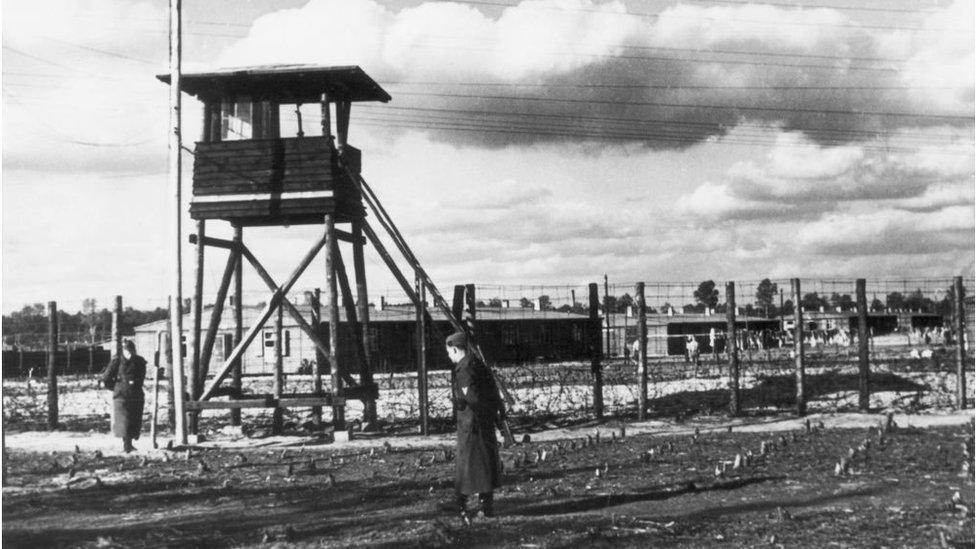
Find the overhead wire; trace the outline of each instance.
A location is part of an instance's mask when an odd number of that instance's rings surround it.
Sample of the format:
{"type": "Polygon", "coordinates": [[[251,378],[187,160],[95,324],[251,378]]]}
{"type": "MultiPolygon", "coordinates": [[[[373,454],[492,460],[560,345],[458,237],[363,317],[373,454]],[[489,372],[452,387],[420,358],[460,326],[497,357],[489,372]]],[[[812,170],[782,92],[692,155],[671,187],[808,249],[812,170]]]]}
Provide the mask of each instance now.
{"type": "MultiPolygon", "coordinates": [[[[493,128],[517,128],[529,130],[539,128],[543,129],[556,128],[569,130],[575,135],[580,135],[584,132],[597,135],[612,134],[624,132],[628,135],[638,136],[646,141],[659,137],[676,137],[695,142],[707,139],[711,136],[726,139],[729,135],[724,128],[715,127],[712,132],[694,132],[679,125],[662,127],[653,129],[649,128],[629,126],[605,126],[583,125],[570,122],[550,122],[543,126],[526,124],[514,121],[482,121],[475,119],[462,119],[443,117],[421,117],[380,115],[364,118],[359,116],[359,120],[412,122],[423,123],[432,120],[447,124],[466,124],[478,127],[493,128]]],[[[776,139],[758,130],[744,132],[737,126],[735,133],[730,135],[732,139],[752,139],[751,143],[773,143],[776,139]]],[[[849,144],[851,140],[825,136],[818,136],[818,142],[827,142],[839,145],[849,144]]],[[[946,145],[952,143],[942,139],[936,140],[925,141],[914,141],[915,146],[932,145],[946,145]]],[[[906,145],[874,145],[875,148],[887,150],[906,149],[906,145]]]]}
{"type": "Polygon", "coordinates": [[[897,117],[928,118],[952,120],[971,120],[974,114],[936,114],[887,111],[849,110],[829,109],[816,109],[797,107],[778,107],[731,105],[716,105],[700,103],[680,103],[645,101],[626,101],[566,98],[512,96],[477,94],[452,94],[433,92],[399,92],[404,95],[450,98],[479,99],[517,101],[625,105],[677,108],[710,109],[720,109],[803,113],[832,114],[850,116],[874,116],[897,117]]]}
{"type": "Polygon", "coordinates": [[[867,86],[852,85],[848,86],[834,85],[813,86],[809,85],[709,85],[683,84],[576,84],[565,82],[554,81],[547,83],[466,81],[392,80],[382,80],[377,83],[386,86],[413,85],[423,86],[506,87],[518,88],[527,87],[533,88],[600,89],[651,89],[674,90],[764,90],[789,91],[859,90],[864,91],[936,89],[965,89],[967,86],[883,86],[879,85],[867,86]]]}
{"type": "MultiPolygon", "coordinates": [[[[405,129],[472,132],[483,131],[490,134],[532,135],[590,140],[615,140],[671,142],[689,146],[705,141],[742,145],[776,145],[794,148],[852,145],[855,140],[860,148],[888,153],[899,152],[914,153],[921,147],[938,147],[941,155],[969,155],[970,139],[958,139],[914,133],[885,131],[862,131],[856,140],[850,131],[823,129],[815,133],[806,131],[814,137],[815,143],[781,143],[769,132],[775,125],[748,124],[726,125],[663,120],[649,121],[652,125],[643,126],[635,123],[641,121],[630,119],[530,113],[523,115],[505,113],[498,117],[483,117],[476,111],[417,108],[422,114],[414,113],[411,108],[385,106],[370,108],[364,105],[356,119],[364,125],[381,127],[385,125],[405,129]],[[540,118],[539,122],[525,122],[526,117],[540,118]]],[[[283,113],[282,120],[288,120],[292,113],[283,113]]],[[[796,127],[787,130],[800,131],[796,127]]]]}
{"type": "MultiPolygon", "coordinates": [[[[813,109],[809,108],[703,104],[693,103],[673,103],[646,101],[620,101],[585,99],[478,94],[454,94],[431,92],[400,92],[400,95],[448,98],[463,100],[528,101],[534,102],[603,104],[695,109],[765,111],[770,112],[895,117],[926,118],[946,120],[972,120],[971,115],[828,109],[813,109]]],[[[632,46],[636,48],[691,51],[714,54],[745,55],[762,55],[796,57],[893,62],[904,61],[881,58],[845,58],[789,53],[709,50],[696,50],[688,48],[664,48],[632,46]]],[[[886,68],[870,67],[842,67],[806,64],[767,63],[741,60],[690,59],[663,57],[667,60],[689,60],[706,63],[727,62],[777,66],[781,65],[802,68],[821,68],[857,70],[895,70],[886,68]]],[[[74,47],[148,64],[153,62],[101,49],[60,41],[74,47]]],[[[61,68],[76,70],[69,67],[4,45],[9,50],[61,68]]],[[[901,88],[837,86],[833,87],[807,87],[812,90],[837,89],[897,89],[901,88]]],[[[663,85],[641,85],[649,89],[718,89],[718,87],[678,87],[663,85]]],[[[806,131],[842,132],[848,136],[854,135],[851,130],[795,128],[806,131]]],[[[606,85],[578,85],[573,87],[595,87],[618,88],[635,86],[610,84],[606,85]]],[[[490,113],[494,116],[510,116],[525,117],[526,113],[499,113],[490,113]]],[[[798,89],[787,86],[772,87],[755,87],[750,89],[798,89]]],[[[480,85],[476,83],[441,83],[440,85],[480,85]]],[[[503,5],[489,2],[462,2],[460,3],[503,5]]],[[[600,122],[613,124],[617,121],[604,117],[600,122]]],[[[655,57],[628,56],[623,58],[637,58],[656,59],[655,57]]],[[[675,121],[665,121],[670,125],[683,124],[675,121]]],[[[608,133],[602,128],[593,128],[594,131],[608,133]]],[[[620,120],[621,123],[632,123],[632,120],[620,120]]],[[[516,86],[530,86],[533,84],[516,84],[516,86]]],[[[215,22],[201,22],[205,24],[219,24],[215,22]]],[[[231,24],[231,26],[248,26],[241,24],[231,24]]],[[[488,85],[505,85],[502,83],[492,83],[488,85]]],[[[721,89],[732,89],[737,87],[729,86],[721,89]]],[[[682,139],[688,136],[678,135],[682,139]]]]}
{"type": "MultiPolygon", "coordinates": [[[[761,5],[766,5],[770,6],[803,9],[832,9],[844,11],[861,11],[879,13],[929,14],[934,12],[936,8],[903,8],[881,7],[871,7],[844,5],[815,4],[778,2],[762,0],[761,5]]],[[[756,5],[755,0],[691,0],[697,3],[737,5],[756,5]]]]}
{"type": "Polygon", "coordinates": [[[67,41],[51,37],[46,37],[44,39],[86,51],[90,51],[95,53],[131,61],[155,66],[160,64],[149,60],[95,47],[85,45],[67,41]]]}
{"type": "MultiPolygon", "coordinates": [[[[482,115],[499,115],[517,118],[523,118],[527,117],[549,119],[563,119],[585,121],[610,121],[626,123],[632,123],[636,122],[666,124],[706,129],[720,127],[725,125],[712,122],[704,122],[662,119],[629,118],[543,113],[528,113],[506,112],[472,109],[452,109],[428,107],[406,107],[388,106],[378,107],[370,105],[361,105],[359,109],[386,111],[391,110],[402,110],[424,112],[482,115]]],[[[877,137],[886,133],[884,131],[856,130],[828,128],[811,126],[790,126],[792,130],[825,133],[835,133],[841,135],[854,135],[864,137],[877,137]]],[[[926,134],[906,133],[907,136],[916,135],[928,136],[926,134]]],[[[736,127],[744,126],[740,123],[736,127]]]]}
{"type": "MultiPolygon", "coordinates": [[[[778,144],[775,139],[746,139],[739,137],[725,137],[721,134],[696,136],[679,134],[630,132],[595,130],[587,128],[532,127],[476,124],[472,123],[413,120],[399,121],[386,118],[359,118],[357,124],[366,126],[411,129],[419,129],[497,134],[561,137],[569,139],[599,141],[663,142],[689,146],[715,140],[724,145],[757,146],[778,144]]],[[[889,152],[915,152],[917,148],[900,146],[881,146],[858,144],[862,149],[889,152]]],[[[942,150],[940,154],[951,156],[971,156],[972,153],[953,150],[942,150]]],[[[821,146],[814,143],[793,143],[786,145],[792,148],[817,148],[821,146]]],[[[829,143],[835,145],[846,145],[850,142],[833,140],[829,143]]]]}
{"type": "MultiPolygon", "coordinates": [[[[682,127],[678,124],[674,127],[664,124],[658,128],[635,127],[632,123],[625,126],[596,126],[577,123],[570,117],[534,124],[528,124],[516,118],[504,120],[485,119],[477,117],[464,117],[433,115],[391,114],[381,110],[367,111],[365,116],[357,115],[357,121],[362,125],[450,131],[520,134],[592,140],[619,140],[673,142],[690,146],[706,140],[719,140],[722,144],[761,145],[777,144],[776,138],[768,134],[768,129],[756,125],[751,132],[743,132],[738,125],[733,134],[726,134],[724,129],[714,125],[701,127],[699,131],[682,127]]],[[[902,142],[898,144],[879,144],[859,142],[858,147],[868,150],[876,150],[886,152],[915,152],[919,146],[939,146],[945,155],[970,154],[944,147],[958,143],[941,139],[921,140],[915,139],[910,146],[902,142]]],[[[839,145],[849,145],[852,139],[818,135],[816,143],[794,143],[783,145],[795,148],[817,148],[826,144],[839,145]]],[[[885,136],[875,135],[868,137],[880,138],[885,136]]]]}
{"type": "Polygon", "coordinates": [[[123,80],[122,78],[114,77],[94,72],[89,70],[62,64],[21,50],[7,45],[3,45],[2,49],[37,61],[70,71],[85,74],[91,76],[93,75],[103,79],[119,81],[123,80]]]}
{"type": "MultiPolygon", "coordinates": [[[[843,66],[761,61],[739,59],[709,59],[689,57],[642,55],[633,55],[613,53],[568,52],[564,50],[535,50],[535,53],[540,53],[544,55],[561,56],[566,57],[570,56],[641,61],[656,61],[673,62],[678,61],[694,63],[728,65],[740,65],[766,67],[796,68],[826,70],[865,71],[892,73],[899,72],[894,67],[843,66]]],[[[408,47],[423,49],[448,49],[456,51],[483,52],[494,52],[494,49],[486,48],[462,47],[458,46],[449,48],[424,44],[413,44],[408,47]]],[[[688,50],[692,51],[703,51],[701,50],[688,50]]]]}
{"type": "MultiPolygon", "coordinates": [[[[844,5],[821,5],[793,4],[771,1],[755,2],[751,0],[738,1],[734,0],[694,0],[699,3],[710,4],[769,6],[802,10],[831,9],[842,11],[860,11],[876,13],[907,14],[927,15],[936,12],[936,8],[915,8],[867,7],[844,5]]],[[[661,12],[639,11],[616,12],[604,9],[584,8],[575,8],[564,6],[550,6],[533,4],[528,8],[540,10],[591,13],[615,16],[629,16],[650,19],[661,18],[661,12]]],[[[854,23],[816,23],[784,22],[789,25],[820,26],[849,28],[854,27],[872,28],[888,30],[929,31],[937,32],[945,31],[970,32],[970,29],[956,28],[936,28],[928,29],[919,27],[890,25],[865,25],[854,23]]],[[[183,21],[184,25],[192,25],[249,29],[253,24],[204,20],[188,18],[183,21]]],[[[485,0],[448,0],[447,3],[508,8],[521,7],[521,3],[513,3],[485,0]]],[[[110,18],[119,21],[137,21],[167,23],[167,19],[163,18],[118,16],[110,18]]],[[[747,19],[698,17],[694,20],[741,22],[767,24],[781,24],[747,19]]],[[[221,35],[184,31],[190,34],[200,34],[221,37],[241,37],[245,35],[221,35]]],[[[670,14],[672,18],[687,19],[690,17],[670,14]]],[[[138,30],[158,30],[142,28],[138,30]]],[[[160,27],[160,32],[167,32],[160,27]]],[[[103,21],[104,16],[97,19],[103,21]]],[[[77,17],[86,17],[82,14],[77,17]]]]}
{"type": "Polygon", "coordinates": [[[129,142],[97,142],[78,139],[65,135],[57,129],[48,124],[35,115],[28,106],[21,102],[21,100],[4,86],[2,88],[3,94],[16,104],[36,121],[40,127],[44,128],[49,134],[49,138],[66,143],[91,147],[105,147],[109,148],[132,147],[139,146],[148,143],[157,139],[156,136],[151,137],[137,141],[129,142]]]}
{"type": "MultiPolygon", "coordinates": [[[[707,21],[747,23],[774,26],[802,26],[886,30],[896,30],[938,32],[972,32],[971,29],[955,28],[925,28],[910,26],[865,24],[851,23],[833,23],[798,21],[769,21],[728,17],[716,18],[718,17],[687,16],[668,13],[667,17],[675,19],[689,19],[696,22],[707,21]]],[[[632,17],[651,19],[658,19],[662,17],[661,12],[643,12],[635,11],[619,12],[597,9],[578,8],[532,4],[522,9],[530,9],[544,11],[559,11],[589,13],[611,16],[632,17]]],[[[489,0],[448,0],[449,2],[470,5],[479,5],[509,8],[523,7],[521,5],[489,0]]],[[[763,5],[760,1],[754,5],[763,5]]]]}

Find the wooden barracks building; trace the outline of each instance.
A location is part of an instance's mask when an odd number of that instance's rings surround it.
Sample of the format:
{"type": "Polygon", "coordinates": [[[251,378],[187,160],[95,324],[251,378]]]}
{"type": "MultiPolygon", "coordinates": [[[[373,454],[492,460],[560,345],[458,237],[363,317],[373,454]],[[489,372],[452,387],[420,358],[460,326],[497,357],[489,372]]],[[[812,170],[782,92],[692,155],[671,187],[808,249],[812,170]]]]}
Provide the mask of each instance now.
{"type": "MultiPolygon", "coordinates": [[[[588,334],[591,322],[586,315],[528,308],[482,307],[476,311],[479,342],[485,355],[493,362],[517,362],[541,359],[560,361],[590,358],[588,334]]],[[[376,373],[394,373],[416,371],[416,314],[413,305],[378,306],[370,307],[368,328],[370,332],[372,362],[376,373]]],[[[284,316],[282,339],[283,368],[285,373],[309,372],[316,357],[316,347],[290,316],[284,316]]],[[[275,359],[275,330],[272,324],[264,328],[243,356],[243,375],[273,374],[275,359]]],[[[440,311],[430,309],[434,323],[428,353],[431,369],[448,369],[449,363],[442,344],[443,337],[453,332],[451,325],[440,311]]],[[[135,342],[141,355],[149,357],[153,354],[158,333],[168,329],[168,320],[162,320],[135,327],[135,342]]],[[[219,363],[233,347],[233,308],[224,308],[214,350],[214,360],[219,363]]],[[[346,319],[344,310],[340,309],[340,339],[339,356],[351,361],[355,355],[352,330],[346,319]]],[[[248,330],[261,311],[262,307],[243,306],[244,331],[248,330]]],[[[311,308],[307,303],[295,304],[305,318],[311,318],[311,308]]],[[[184,344],[192,326],[189,312],[184,318],[184,344]]],[[[328,334],[328,322],[320,322],[319,333],[328,334]]],[[[203,315],[206,321],[213,310],[207,306],[203,315]]],[[[323,306],[323,319],[328,317],[323,306]]]]}

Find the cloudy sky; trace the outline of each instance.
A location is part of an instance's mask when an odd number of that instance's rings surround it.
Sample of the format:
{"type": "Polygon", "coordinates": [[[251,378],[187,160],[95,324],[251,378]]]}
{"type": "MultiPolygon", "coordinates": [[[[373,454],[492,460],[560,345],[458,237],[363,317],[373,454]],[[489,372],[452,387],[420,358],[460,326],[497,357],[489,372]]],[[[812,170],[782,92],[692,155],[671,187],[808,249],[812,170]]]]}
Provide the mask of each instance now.
{"type": "MultiPolygon", "coordinates": [[[[361,66],[394,96],[389,104],[355,104],[349,141],[364,151],[364,173],[435,280],[445,287],[458,282],[502,284],[574,284],[595,281],[606,272],[612,281],[734,279],[799,276],[884,278],[974,275],[974,18],[972,1],[775,0],[767,3],[732,0],[495,0],[460,2],[357,0],[184,0],[185,71],[282,63],[361,66]]],[[[167,88],[153,77],[167,70],[167,6],[163,0],[11,0],[3,2],[3,76],[2,283],[4,312],[51,298],[73,311],[84,298],[121,294],[135,306],[163,304],[168,290],[167,88]]],[[[276,277],[283,279],[318,234],[314,226],[250,231],[245,236],[276,277]]],[[[200,105],[186,98],[184,140],[193,142],[200,134],[200,105]]],[[[370,256],[372,294],[394,286],[375,256],[370,256]]],[[[216,252],[204,271],[208,293],[215,287],[224,260],[216,252]]],[[[298,287],[322,286],[323,269],[313,267],[298,287]]],[[[211,222],[207,232],[224,236],[229,228],[211,222]]],[[[247,291],[258,293],[261,283],[247,277],[247,291]]]]}

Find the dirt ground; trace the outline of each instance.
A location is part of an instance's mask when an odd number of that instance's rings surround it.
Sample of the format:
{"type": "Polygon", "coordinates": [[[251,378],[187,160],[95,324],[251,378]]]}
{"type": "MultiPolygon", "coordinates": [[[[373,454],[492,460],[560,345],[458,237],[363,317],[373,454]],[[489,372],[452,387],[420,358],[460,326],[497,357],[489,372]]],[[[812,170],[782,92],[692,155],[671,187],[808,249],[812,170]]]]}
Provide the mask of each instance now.
{"type": "Polygon", "coordinates": [[[712,416],[685,421],[659,420],[637,423],[581,423],[532,433],[531,440],[503,450],[505,486],[496,494],[496,517],[465,523],[436,505],[451,498],[453,473],[452,437],[448,432],[429,438],[392,434],[327,445],[322,438],[291,436],[227,439],[192,448],[148,450],[148,440],[139,441],[140,452],[127,456],[118,453],[116,439],[80,432],[25,432],[7,436],[6,486],[3,490],[3,543],[10,547],[213,547],[246,546],[309,547],[321,546],[514,547],[973,547],[973,414],[967,411],[931,415],[895,415],[892,429],[880,428],[886,416],[862,414],[816,414],[807,422],[783,414],[728,420],[712,416]]]}

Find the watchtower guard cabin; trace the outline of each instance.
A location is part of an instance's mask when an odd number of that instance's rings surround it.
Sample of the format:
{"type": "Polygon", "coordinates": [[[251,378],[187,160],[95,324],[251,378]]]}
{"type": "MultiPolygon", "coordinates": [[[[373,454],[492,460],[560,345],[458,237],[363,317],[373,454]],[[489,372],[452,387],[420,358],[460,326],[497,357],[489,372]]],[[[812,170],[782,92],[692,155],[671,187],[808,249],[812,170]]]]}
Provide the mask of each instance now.
{"type": "MultiPolygon", "coordinates": [[[[189,346],[186,409],[189,431],[197,435],[200,410],[231,409],[231,424],[240,425],[240,408],[274,408],[275,430],[280,430],[284,408],[311,407],[315,424],[321,423],[321,407],[332,406],[335,433],[345,430],[345,401],[351,398],[364,401],[364,423],[375,423],[378,390],[372,379],[367,325],[369,313],[363,251],[367,238],[416,307],[429,320],[426,305],[368,222],[366,206],[394,243],[417,278],[417,288],[430,292],[435,305],[447,316],[453,328],[470,332],[442,297],[361,174],[361,152],[347,143],[352,102],[370,101],[388,102],[392,97],[358,66],[329,67],[307,66],[258,67],[180,75],[180,90],[198,98],[204,105],[203,133],[195,148],[190,216],[196,221],[196,233],[189,238],[196,247],[194,293],[189,346]],[[321,224],[323,232],[284,282],[275,281],[243,241],[244,227],[297,225],[321,224]],[[210,365],[227,294],[242,296],[242,264],[245,259],[271,291],[265,306],[244,334],[241,298],[233,299],[235,332],[233,348],[219,365],[210,365]],[[312,393],[283,394],[284,381],[281,354],[282,314],[288,313],[320,353],[314,368],[312,393]],[[275,361],[273,394],[247,394],[242,390],[241,357],[275,314],[275,361]],[[314,299],[311,322],[305,319],[286,294],[324,248],[326,275],[323,304],[314,299]],[[230,251],[207,328],[202,331],[203,267],[206,247],[222,248],[230,251]],[[205,225],[208,220],[225,220],[235,229],[232,241],[205,236],[205,225]],[[345,319],[343,333],[353,335],[355,358],[339,354],[340,290],[345,319]],[[321,123],[316,135],[303,125],[301,105],[318,105],[321,123]],[[352,244],[355,295],[337,243],[341,240],[352,244]],[[295,114],[294,136],[282,137],[281,113],[295,114]],[[332,392],[323,391],[322,379],[327,361],[332,392]],[[336,227],[349,224],[349,231],[336,227]],[[221,386],[229,376],[230,386],[221,386]]],[[[169,74],[157,77],[169,84],[169,74]]]]}

